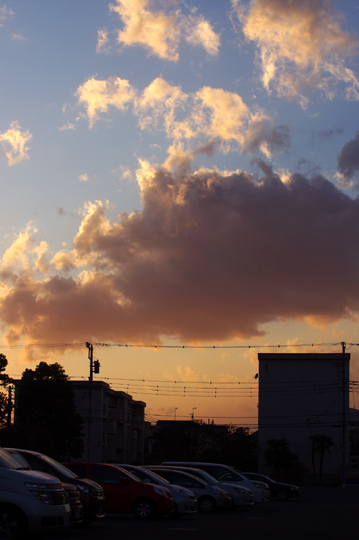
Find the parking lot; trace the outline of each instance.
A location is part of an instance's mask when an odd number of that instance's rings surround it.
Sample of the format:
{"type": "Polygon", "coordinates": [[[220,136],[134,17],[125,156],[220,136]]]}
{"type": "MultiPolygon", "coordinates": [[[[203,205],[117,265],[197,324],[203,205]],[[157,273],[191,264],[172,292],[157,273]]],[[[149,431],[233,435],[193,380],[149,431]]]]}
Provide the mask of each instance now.
{"type": "Polygon", "coordinates": [[[196,514],[176,520],[172,519],[156,519],[152,521],[139,521],[129,516],[120,516],[110,515],[88,527],[72,530],[65,534],[55,536],[59,540],[104,539],[109,540],[127,539],[136,540],[189,540],[201,538],[208,540],[228,540],[234,538],[251,539],[286,539],[297,540],[350,538],[357,534],[359,519],[359,487],[301,487],[301,495],[300,499],[283,502],[275,500],[249,508],[211,514],[196,514]]]}

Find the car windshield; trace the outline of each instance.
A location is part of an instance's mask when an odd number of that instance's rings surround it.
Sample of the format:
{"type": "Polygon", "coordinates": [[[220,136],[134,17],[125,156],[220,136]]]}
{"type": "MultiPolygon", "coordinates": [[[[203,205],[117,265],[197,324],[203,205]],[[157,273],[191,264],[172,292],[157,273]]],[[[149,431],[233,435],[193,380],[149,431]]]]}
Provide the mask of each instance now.
{"type": "Polygon", "coordinates": [[[78,476],[67,468],[55,460],[45,455],[41,455],[41,459],[42,459],[47,462],[59,472],[60,474],[65,476],[69,478],[78,478],[78,476]]]}
{"type": "Polygon", "coordinates": [[[30,470],[31,468],[29,464],[26,460],[22,455],[16,452],[9,452],[9,454],[21,464],[22,468],[26,470],[30,470]]]}
{"type": "Polygon", "coordinates": [[[219,482],[218,480],[205,471],[197,471],[193,469],[194,470],[189,470],[185,472],[188,472],[194,476],[206,481],[207,483],[211,485],[218,484],[219,482]]]}
{"type": "Polygon", "coordinates": [[[9,454],[9,453],[2,449],[0,449],[0,467],[3,468],[22,470],[24,469],[23,465],[14,457],[9,454]]]}

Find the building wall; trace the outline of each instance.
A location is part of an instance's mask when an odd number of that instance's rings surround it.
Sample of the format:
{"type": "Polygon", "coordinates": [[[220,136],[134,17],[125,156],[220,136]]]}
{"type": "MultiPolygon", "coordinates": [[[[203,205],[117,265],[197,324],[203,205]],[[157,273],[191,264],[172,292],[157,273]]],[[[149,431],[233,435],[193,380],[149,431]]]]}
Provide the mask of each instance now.
{"type": "MultiPolygon", "coordinates": [[[[270,472],[264,456],[268,440],[284,438],[288,439],[290,451],[297,454],[302,465],[306,479],[313,479],[312,452],[312,442],[310,436],[322,434],[333,439],[334,444],[324,458],[323,479],[338,481],[341,479],[343,458],[347,464],[349,447],[348,431],[349,395],[349,368],[350,354],[259,354],[259,390],[258,415],[259,470],[264,473],[270,472]],[[344,423],[344,449],[343,446],[343,419],[344,423]]],[[[319,472],[319,454],[315,453],[316,468],[319,472]]]]}
{"type": "Polygon", "coordinates": [[[139,401],[135,401],[129,394],[111,389],[107,383],[99,381],[93,381],[91,387],[87,381],[72,381],[75,397],[75,402],[77,410],[81,415],[84,421],[84,442],[85,450],[81,460],[86,461],[116,463],[143,463],[144,457],[144,416],[146,403],[139,401]]]}

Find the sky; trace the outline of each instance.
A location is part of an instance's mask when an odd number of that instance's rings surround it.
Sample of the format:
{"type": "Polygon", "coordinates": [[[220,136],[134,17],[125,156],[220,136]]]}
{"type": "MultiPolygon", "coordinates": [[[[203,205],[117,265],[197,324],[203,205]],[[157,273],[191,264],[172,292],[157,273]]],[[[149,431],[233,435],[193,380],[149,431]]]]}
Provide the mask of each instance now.
{"type": "Polygon", "coordinates": [[[256,425],[258,354],[284,348],[285,352],[340,352],[343,341],[351,355],[351,380],[358,381],[359,249],[359,80],[358,47],[359,7],[355,1],[299,0],[112,0],[66,0],[13,0],[0,5],[1,78],[0,157],[1,198],[0,231],[0,346],[8,361],[8,374],[19,377],[26,368],[34,369],[40,361],[60,363],[71,378],[89,378],[86,342],[94,344],[94,356],[102,364],[98,378],[146,403],[148,420],[193,418],[251,426],[256,425]]]}

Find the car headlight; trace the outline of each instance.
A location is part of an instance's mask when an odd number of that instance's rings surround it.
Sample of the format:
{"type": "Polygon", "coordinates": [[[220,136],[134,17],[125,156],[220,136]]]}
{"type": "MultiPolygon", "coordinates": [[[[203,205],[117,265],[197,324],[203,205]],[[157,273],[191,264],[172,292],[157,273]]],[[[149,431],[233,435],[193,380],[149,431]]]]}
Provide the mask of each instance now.
{"type": "Polygon", "coordinates": [[[239,488],[234,488],[234,489],[237,493],[244,494],[245,494],[245,491],[243,489],[239,488]]]}
{"type": "Polygon", "coordinates": [[[174,492],[175,491],[179,494],[184,495],[188,495],[188,493],[182,489],[180,488],[174,488],[174,492]]]}
{"type": "Polygon", "coordinates": [[[103,490],[99,491],[99,489],[96,489],[91,486],[89,486],[85,484],[79,484],[81,483],[75,485],[80,489],[80,490],[88,495],[91,495],[97,497],[104,497],[104,493],[103,490]]]}
{"type": "Polygon", "coordinates": [[[153,486],[154,491],[161,496],[168,497],[170,496],[168,492],[167,492],[161,488],[156,486],[153,486]]]}

